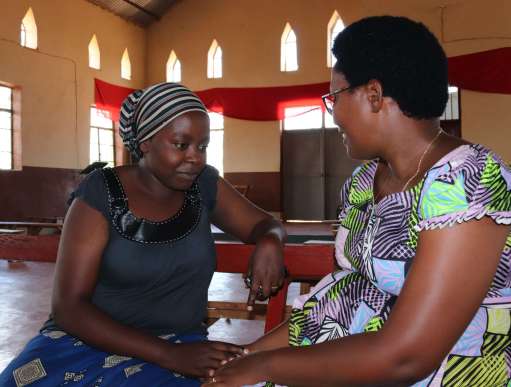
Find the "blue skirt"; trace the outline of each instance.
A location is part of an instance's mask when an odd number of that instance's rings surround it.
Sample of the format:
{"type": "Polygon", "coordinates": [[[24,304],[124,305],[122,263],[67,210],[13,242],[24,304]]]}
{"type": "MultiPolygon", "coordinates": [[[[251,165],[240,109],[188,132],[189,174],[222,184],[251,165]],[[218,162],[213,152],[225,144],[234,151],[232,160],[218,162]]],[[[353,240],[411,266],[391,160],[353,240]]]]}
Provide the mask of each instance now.
{"type": "MultiPolygon", "coordinates": [[[[15,358],[0,375],[0,387],[19,387],[23,386],[40,387],[72,386],[103,387],[177,386],[182,387],[198,387],[201,383],[196,379],[188,378],[153,364],[134,358],[119,356],[100,351],[85,344],[78,339],[60,331],[47,331],[41,333],[30,341],[20,355],[15,358]]],[[[207,339],[204,335],[169,335],[162,337],[170,342],[190,342],[203,341],[207,339]]]]}

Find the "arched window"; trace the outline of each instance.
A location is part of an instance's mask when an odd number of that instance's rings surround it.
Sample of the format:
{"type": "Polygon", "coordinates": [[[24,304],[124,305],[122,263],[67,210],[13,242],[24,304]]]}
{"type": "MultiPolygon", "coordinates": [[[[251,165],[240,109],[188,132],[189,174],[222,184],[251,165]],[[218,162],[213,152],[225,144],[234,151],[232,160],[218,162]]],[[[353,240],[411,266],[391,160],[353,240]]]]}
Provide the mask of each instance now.
{"type": "Polygon", "coordinates": [[[28,48],[37,49],[38,42],[37,41],[37,27],[32,9],[30,7],[21,22],[20,31],[20,42],[21,46],[28,47],[28,48]]]}
{"type": "Polygon", "coordinates": [[[212,43],[209,49],[208,54],[208,67],[207,72],[208,78],[222,78],[222,50],[215,39],[212,43]]]}
{"type": "Polygon", "coordinates": [[[181,82],[181,64],[174,51],[173,49],[171,53],[169,56],[166,67],[166,76],[167,82],[181,82]]]}
{"type": "Polygon", "coordinates": [[[95,34],[94,34],[90,41],[88,46],[89,62],[89,67],[93,68],[94,69],[100,69],[100,52],[98,42],[95,34]]]}
{"type": "Polygon", "coordinates": [[[131,78],[131,64],[129,56],[128,49],[126,48],[122,56],[121,63],[121,77],[124,79],[130,80],[131,78]]]}
{"type": "Polygon", "coordinates": [[[286,23],[283,33],[281,37],[281,70],[286,72],[298,70],[298,62],[297,55],[298,57],[297,46],[297,39],[295,34],[289,23],[286,23]]]}
{"type": "Polygon", "coordinates": [[[332,67],[335,65],[336,59],[331,50],[333,46],[334,41],[336,37],[344,28],[344,24],[337,11],[334,12],[328,24],[327,31],[327,66],[332,67]]]}

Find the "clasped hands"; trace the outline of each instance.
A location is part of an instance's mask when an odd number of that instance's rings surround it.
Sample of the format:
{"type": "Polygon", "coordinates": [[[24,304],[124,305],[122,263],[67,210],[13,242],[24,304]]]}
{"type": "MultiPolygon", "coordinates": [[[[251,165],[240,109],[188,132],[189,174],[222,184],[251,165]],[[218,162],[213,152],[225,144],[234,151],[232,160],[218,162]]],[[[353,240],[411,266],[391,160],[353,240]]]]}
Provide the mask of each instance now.
{"type": "MultiPolygon", "coordinates": [[[[284,265],[282,245],[274,238],[270,237],[259,240],[250,259],[248,272],[244,277],[245,285],[249,290],[249,294],[247,304],[247,308],[251,310],[256,300],[262,301],[277,293],[282,286],[288,273],[284,265]]],[[[255,383],[261,375],[253,372],[261,369],[260,364],[254,363],[254,359],[259,357],[253,350],[251,345],[243,347],[241,352],[222,361],[218,370],[210,370],[209,378],[205,380],[203,386],[231,386],[255,383]]]]}
{"type": "Polygon", "coordinates": [[[240,387],[246,385],[251,385],[265,380],[265,357],[260,355],[264,352],[252,353],[250,349],[245,346],[242,353],[236,356],[232,357],[226,361],[222,362],[222,366],[211,374],[209,378],[203,381],[202,387],[240,387]]]}

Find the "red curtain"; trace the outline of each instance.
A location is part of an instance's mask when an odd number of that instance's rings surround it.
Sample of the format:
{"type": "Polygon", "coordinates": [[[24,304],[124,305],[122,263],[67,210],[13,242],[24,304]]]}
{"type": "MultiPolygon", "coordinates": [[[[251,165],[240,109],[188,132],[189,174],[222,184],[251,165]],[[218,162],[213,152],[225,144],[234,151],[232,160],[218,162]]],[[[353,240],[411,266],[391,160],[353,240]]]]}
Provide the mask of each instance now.
{"type": "MultiPolygon", "coordinates": [[[[258,121],[273,121],[283,119],[285,107],[316,105],[322,107],[321,95],[329,92],[329,82],[315,84],[277,87],[243,88],[214,88],[196,92],[209,110],[234,118],[258,121]]],[[[123,101],[134,89],[119,86],[95,79],[95,103],[97,108],[109,111],[114,120],[118,120],[120,107],[123,101]]]]}
{"type": "Polygon", "coordinates": [[[453,57],[449,57],[449,83],[462,89],[492,93],[511,94],[511,47],[507,47],[453,57]]]}
{"type": "Polygon", "coordinates": [[[299,106],[309,106],[314,105],[322,107],[321,95],[325,94],[329,92],[329,82],[314,84],[291,86],[248,88],[216,88],[196,92],[209,110],[218,112],[228,117],[247,120],[262,121],[272,121],[284,119],[284,110],[286,107],[299,106]]]}
{"type": "Polygon", "coordinates": [[[129,88],[116,85],[105,82],[95,78],[95,104],[97,108],[110,112],[111,117],[114,121],[118,121],[119,119],[120,108],[124,100],[134,89],[129,88]]]}
{"type": "MultiPolygon", "coordinates": [[[[329,91],[329,82],[313,84],[304,85],[248,88],[218,88],[196,91],[209,110],[221,113],[226,116],[234,118],[257,121],[272,121],[284,119],[284,108],[294,106],[304,106],[317,105],[323,108],[320,96],[329,91]]],[[[511,48],[506,47],[487,51],[453,57],[449,57],[449,83],[462,89],[484,92],[511,94],[511,48]]],[[[113,119],[118,120],[120,105],[124,99],[133,89],[119,86],[95,79],[95,102],[97,107],[111,112],[113,119]]]]}

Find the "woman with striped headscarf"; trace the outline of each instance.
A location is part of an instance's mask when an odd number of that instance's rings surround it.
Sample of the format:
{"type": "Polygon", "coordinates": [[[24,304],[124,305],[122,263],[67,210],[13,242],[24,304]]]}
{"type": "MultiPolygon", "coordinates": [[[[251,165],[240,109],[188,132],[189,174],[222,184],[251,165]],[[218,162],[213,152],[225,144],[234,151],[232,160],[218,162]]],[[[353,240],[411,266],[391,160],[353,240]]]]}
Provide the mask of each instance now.
{"type": "Polygon", "coordinates": [[[89,174],[72,195],[72,203],[67,215],[58,254],[51,316],[40,332],[0,376],[0,386],[56,386],[71,383],[78,386],[198,386],[200,379],[211,377],[220,365],[243,352],[243,348],[226,343],[207,341],[207,332],[203,322],[206,318],[207,290],[215,268],[215,252],[211,229],[212,223],[247,243],[257,243],[249,271],[252,285],[248,303],[266,298],[281,285],[284,273],[282,250],[285,232],[281,224],[248,201],[206,164],[206,151],[209,139],[209,120],[206,108],[196,95],[180,84],[163,83],[132,93],[124,102],[121,110],[120,133],[136,164],[98,170],[89,174]]]}

